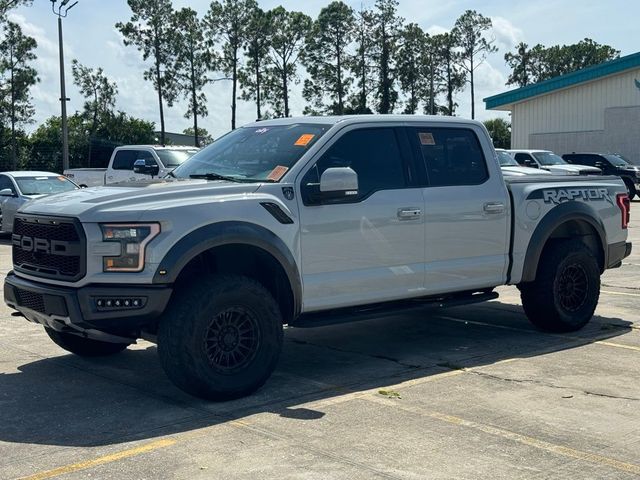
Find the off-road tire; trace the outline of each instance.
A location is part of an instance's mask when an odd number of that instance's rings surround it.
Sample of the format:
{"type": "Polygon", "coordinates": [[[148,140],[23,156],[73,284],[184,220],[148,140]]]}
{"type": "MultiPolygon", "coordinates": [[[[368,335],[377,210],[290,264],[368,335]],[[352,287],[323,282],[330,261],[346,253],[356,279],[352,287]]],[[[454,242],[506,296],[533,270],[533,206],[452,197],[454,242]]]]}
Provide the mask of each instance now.
{"type": "Polygon", "coordinates": [[[233,399],[248,395],[262,386],[270,376],[276,365],[281,351],[283,338],[283,322],[279,306],[267,289],[255,280],[239,275],[213,275],[177,289],[159,323],[158,336],[158,354],[163,368],[170,380],[181,389],[194,396],[217,401],[233,399]]]}
{"type": "Polygon", "coordinates": [[[535,281],[520,286],[522,305],[529,320],[540,330],[559,333],[579,330],[587,324],[592,317],[598,302],[600,290],[600,269],[595,255],[585,244],[577,240],[562,240],[546,246],[539,264],[535,281]]]}
{"type": "Polygon", "coordinates": [[[630,180],[624,179],[624,182],[627,188],[628,194],[629,199],[630,201],[634,199],[637,193],[635,186],[630,180]]]}
{"type": "Polygon", "coordinates": [[[127,348],[130,344],[124,343],[117,343],[105,342],[86,338],[72,334],[58,331],[45,327],[45,330],[53,342],[65,350],[76,355],[86,357],[97,357],[114,355],[121,352],[127,348]]]}

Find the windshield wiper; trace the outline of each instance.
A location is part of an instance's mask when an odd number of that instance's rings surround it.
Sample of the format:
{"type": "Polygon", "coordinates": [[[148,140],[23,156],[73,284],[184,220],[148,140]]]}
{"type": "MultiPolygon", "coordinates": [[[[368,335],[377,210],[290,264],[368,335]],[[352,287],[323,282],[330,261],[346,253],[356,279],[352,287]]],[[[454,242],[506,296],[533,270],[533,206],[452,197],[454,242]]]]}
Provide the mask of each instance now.
{"type": "Polygon", "coordinates": [[[222,175],[212,172],[200,174],[193,174],[188,177],[195,179],[219,180],[224,180],[234,182],[238,182],[242,180],[232,177],[222,175]]]}

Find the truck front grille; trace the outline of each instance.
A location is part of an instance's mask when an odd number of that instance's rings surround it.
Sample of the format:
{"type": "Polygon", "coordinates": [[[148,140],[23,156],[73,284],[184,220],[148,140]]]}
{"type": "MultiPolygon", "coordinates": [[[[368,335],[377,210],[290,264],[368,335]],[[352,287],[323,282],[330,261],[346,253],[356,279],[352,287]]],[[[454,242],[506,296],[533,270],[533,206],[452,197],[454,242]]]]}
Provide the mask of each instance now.
{"type": "Polygon", "coordinates": [[[35,276],[70,281],[76,281],[83,277],[86,272],[85,252],[86,242],[81,225],[72,219],[31,216],[20,216],[15,219],[12,240],[12,247],[14,270],[35,276]]]}

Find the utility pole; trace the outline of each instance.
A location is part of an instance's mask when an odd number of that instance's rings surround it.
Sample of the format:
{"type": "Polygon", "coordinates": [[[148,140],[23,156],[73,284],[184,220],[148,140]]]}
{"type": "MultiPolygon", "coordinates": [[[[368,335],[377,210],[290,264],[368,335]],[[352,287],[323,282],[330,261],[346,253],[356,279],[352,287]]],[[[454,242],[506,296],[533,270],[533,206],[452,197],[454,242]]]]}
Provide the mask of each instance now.
{"type": "Polygon", "coordinates": [[[66,96],[65,74],[64,65],[63,34],[62,31],[62,19],[68,15],[69,10],[75,6],[79,1],[74,2],[71,6],[66,7],[70,0],[62,0],[56,10],[56,4],[57,0],[51,0],[53,13],[58,16],[58,39],[59,43],[60,83],[61,120],[62,124],[62,155],[63,171],[69,169],[68,128],[66,102],[70,100],[66,96]]]}

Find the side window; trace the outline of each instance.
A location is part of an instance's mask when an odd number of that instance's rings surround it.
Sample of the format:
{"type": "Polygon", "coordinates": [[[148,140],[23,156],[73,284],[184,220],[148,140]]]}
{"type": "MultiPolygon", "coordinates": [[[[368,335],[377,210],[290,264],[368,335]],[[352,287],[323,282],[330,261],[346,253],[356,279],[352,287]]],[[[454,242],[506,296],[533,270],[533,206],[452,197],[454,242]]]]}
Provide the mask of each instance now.
{"type": "Polygon", "coordinates": [[[116,153],[113,163],[113,170],[133,170],[133,164],[136,159],[136,151],[128,150],[121,150],[116,153]]]}
{"type": "Polygon", "coordinates": [[[590,155],[575,155],[571,163],[584,165],[591,166],[595,166],[595,164],[599,159],[599,157],[590,155]]]}
{"type": "Polygon", "coordinates": [[[537,167],[537,164],[529,154],[525,153],[516,153],[514,158],[519,164],[524,165],[535,167],[537,167]]]}
{"type": "Polygon", "coordinates": [[[0,175],[0,190],[9,189],[15,194],[16,190],[12,182],[8,177],[4,175],[0,175]]]}
{"type": "Polygon", "coordinates": [[[140,150],[136,152],[134,162],[141,159],[145,161],[146,165],[156,165],[157,163],[151,152],[142,150],[140,150]]]}
{"type": "Polygon", "coordinates": [[[476,134],[469,129],[453,128],[415,128],[412,135],[413,141],[417,143],[426,166],[429,186],[453,186],[476,185],[483,183],[489,178],[486,161],[476,134]]]}
{"type": "Polygon", "coordinates": [[[305,204],[313,203],[311,197],[315,191],[319,191],[319,185],[322,174],[327,168],[336,167],[351,167],[358,175],[358,196],[347,201],[360,200],[377,191],[384,190],[400,189],[406,187],[406,171],[394,129],[390,128],[352,130],[346,133],[329,148],[303,178],[303,200],[305,204]]]}

